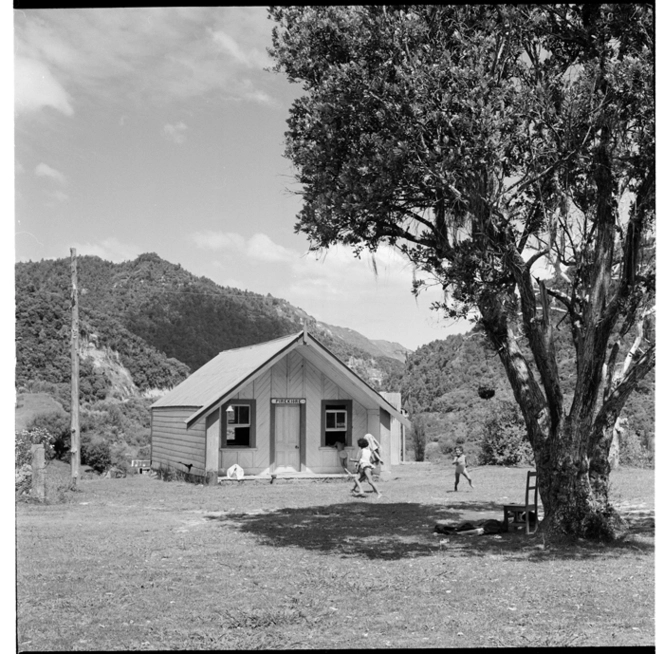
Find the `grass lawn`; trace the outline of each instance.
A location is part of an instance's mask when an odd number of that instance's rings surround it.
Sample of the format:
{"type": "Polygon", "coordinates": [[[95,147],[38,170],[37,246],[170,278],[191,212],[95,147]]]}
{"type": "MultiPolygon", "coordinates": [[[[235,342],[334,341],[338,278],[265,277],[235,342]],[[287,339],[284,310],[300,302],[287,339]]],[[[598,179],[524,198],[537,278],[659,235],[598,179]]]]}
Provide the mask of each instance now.
{"type": "MultiPolygon", "coordinates": [[[[502,504],[523,501],[526,470],[485,467],[472,470],[474,490],[462,479],[459,492],[454,493],[452,465],[408,464],[394,468],[393,478],[378,483],[383,497],[352,498],[348,481],[292,481],[228,483],[214,487],[160,481],[146,475],[81,481],[78,493],[67,492],[67,503],[44,505],[17,503],[17,610],[19,650],[369,648],[654,645],[654,529],[650,521],[636,518],[633,532],[617,545],[603,546],[586,543],[562,549],[542,549],[539,538],[516,533],[476,536],[442,536],[433,532],[435,522],[502,518],[502,504]]],[[[654,512],[654,470],[620,469],[612,474],[613,499],[622,507],[654,512]]],[[[56,463],[49,466],[48,475],[68,474],[69,468],[56,463]]]]}

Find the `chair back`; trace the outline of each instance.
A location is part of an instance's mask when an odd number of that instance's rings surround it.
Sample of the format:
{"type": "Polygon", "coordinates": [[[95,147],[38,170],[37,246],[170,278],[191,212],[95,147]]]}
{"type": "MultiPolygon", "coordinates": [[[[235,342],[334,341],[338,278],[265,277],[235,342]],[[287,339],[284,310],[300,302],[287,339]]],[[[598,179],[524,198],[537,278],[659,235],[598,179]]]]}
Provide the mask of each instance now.
{"type": "Polygon", "coordinates": [[[537,507],[538,503],[538,494],[537,471],[527,471],[527,483],[525,497],[525,505],[537,507]],[[531,493],[533,498],[531,502],[531,500],[531,493]]]}

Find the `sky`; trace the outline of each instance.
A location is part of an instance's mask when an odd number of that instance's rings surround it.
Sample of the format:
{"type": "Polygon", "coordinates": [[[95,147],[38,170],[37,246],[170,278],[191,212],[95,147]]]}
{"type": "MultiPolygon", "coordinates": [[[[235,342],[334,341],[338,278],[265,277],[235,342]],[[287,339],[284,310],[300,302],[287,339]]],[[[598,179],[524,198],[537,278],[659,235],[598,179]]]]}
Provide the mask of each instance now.
{"type": "Polygon", "coordinates": [[[71,250],[118,263],[150,251],[198,276],[206,276],[219,284],[283,298],[323,322],[353,329],[370,338],[396,342],[410,349],[470,329],[469,323],[452,321],[429,309],[432,302],[440,299],[440,290],[428,289],[416,300],[411,291],[414,270],[397,252],[386,248],[375,253],[376,275],[367,256],[359,260],[341,246],[317,257],[309,253],[306,237],[293,232],[300,203],[292,165],[283,155],[289,108],[302,91],[282,74],[267,70],[274,64],[267,53],[273,24],[264,7],[205,7],[201,8],[143,8],[14,10],[14,261],[68,258],[71,250]]]}

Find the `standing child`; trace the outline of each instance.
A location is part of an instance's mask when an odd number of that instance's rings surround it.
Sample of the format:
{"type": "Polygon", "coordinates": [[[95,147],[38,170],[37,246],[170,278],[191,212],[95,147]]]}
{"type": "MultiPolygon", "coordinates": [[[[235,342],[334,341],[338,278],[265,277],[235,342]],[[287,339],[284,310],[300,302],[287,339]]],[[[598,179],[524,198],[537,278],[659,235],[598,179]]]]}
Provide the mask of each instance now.
{"type": "Polygon", "coordinates": [[[466,466],[467,466],[466,457],[463,451],[463,447],[457,446],[454,451],[455,455],[452,463],[456,466],[455,471],[455,483],[454,490],[457,491],[458,483],[462,474],[467,479],[472,489],[473,487],[472,481],[467,473],[466,466]]]}
{"type": "Polygon", "coordinates": [[[360,447],[359,458],[350,460],[357,463],[358,476],[354,478],[354,486],[351,492],[357,491],[359,496],[365,496],[360,482],[365,481],[369,484],[376,494],[377,498],[383,497],[373,481],[371,471],[375,466],[371,463],[372,453],[366,438],[360,438],[357,445],[360,447]]]}
{"type": "Polygon", "coordinates": [[[345,448],[345,441],[336,441],[335,445],[336,449],[337,447],[339,460],[342,467],[348,474],[351,474],[348,468],[348,459],[349,455],[345,448]]]}

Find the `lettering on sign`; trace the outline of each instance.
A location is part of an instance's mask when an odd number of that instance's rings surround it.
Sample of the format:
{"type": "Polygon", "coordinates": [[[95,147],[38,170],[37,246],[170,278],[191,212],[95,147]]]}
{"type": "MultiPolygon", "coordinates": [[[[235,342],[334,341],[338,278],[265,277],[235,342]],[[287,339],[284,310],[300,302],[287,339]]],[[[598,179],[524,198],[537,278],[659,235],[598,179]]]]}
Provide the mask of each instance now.
{"type": "Polygon", "coordinates": [[[272,404],[283,404],[294,405],[305,404],[306,400],[303,398],[272,398],[271,401],[272,404]]]}

